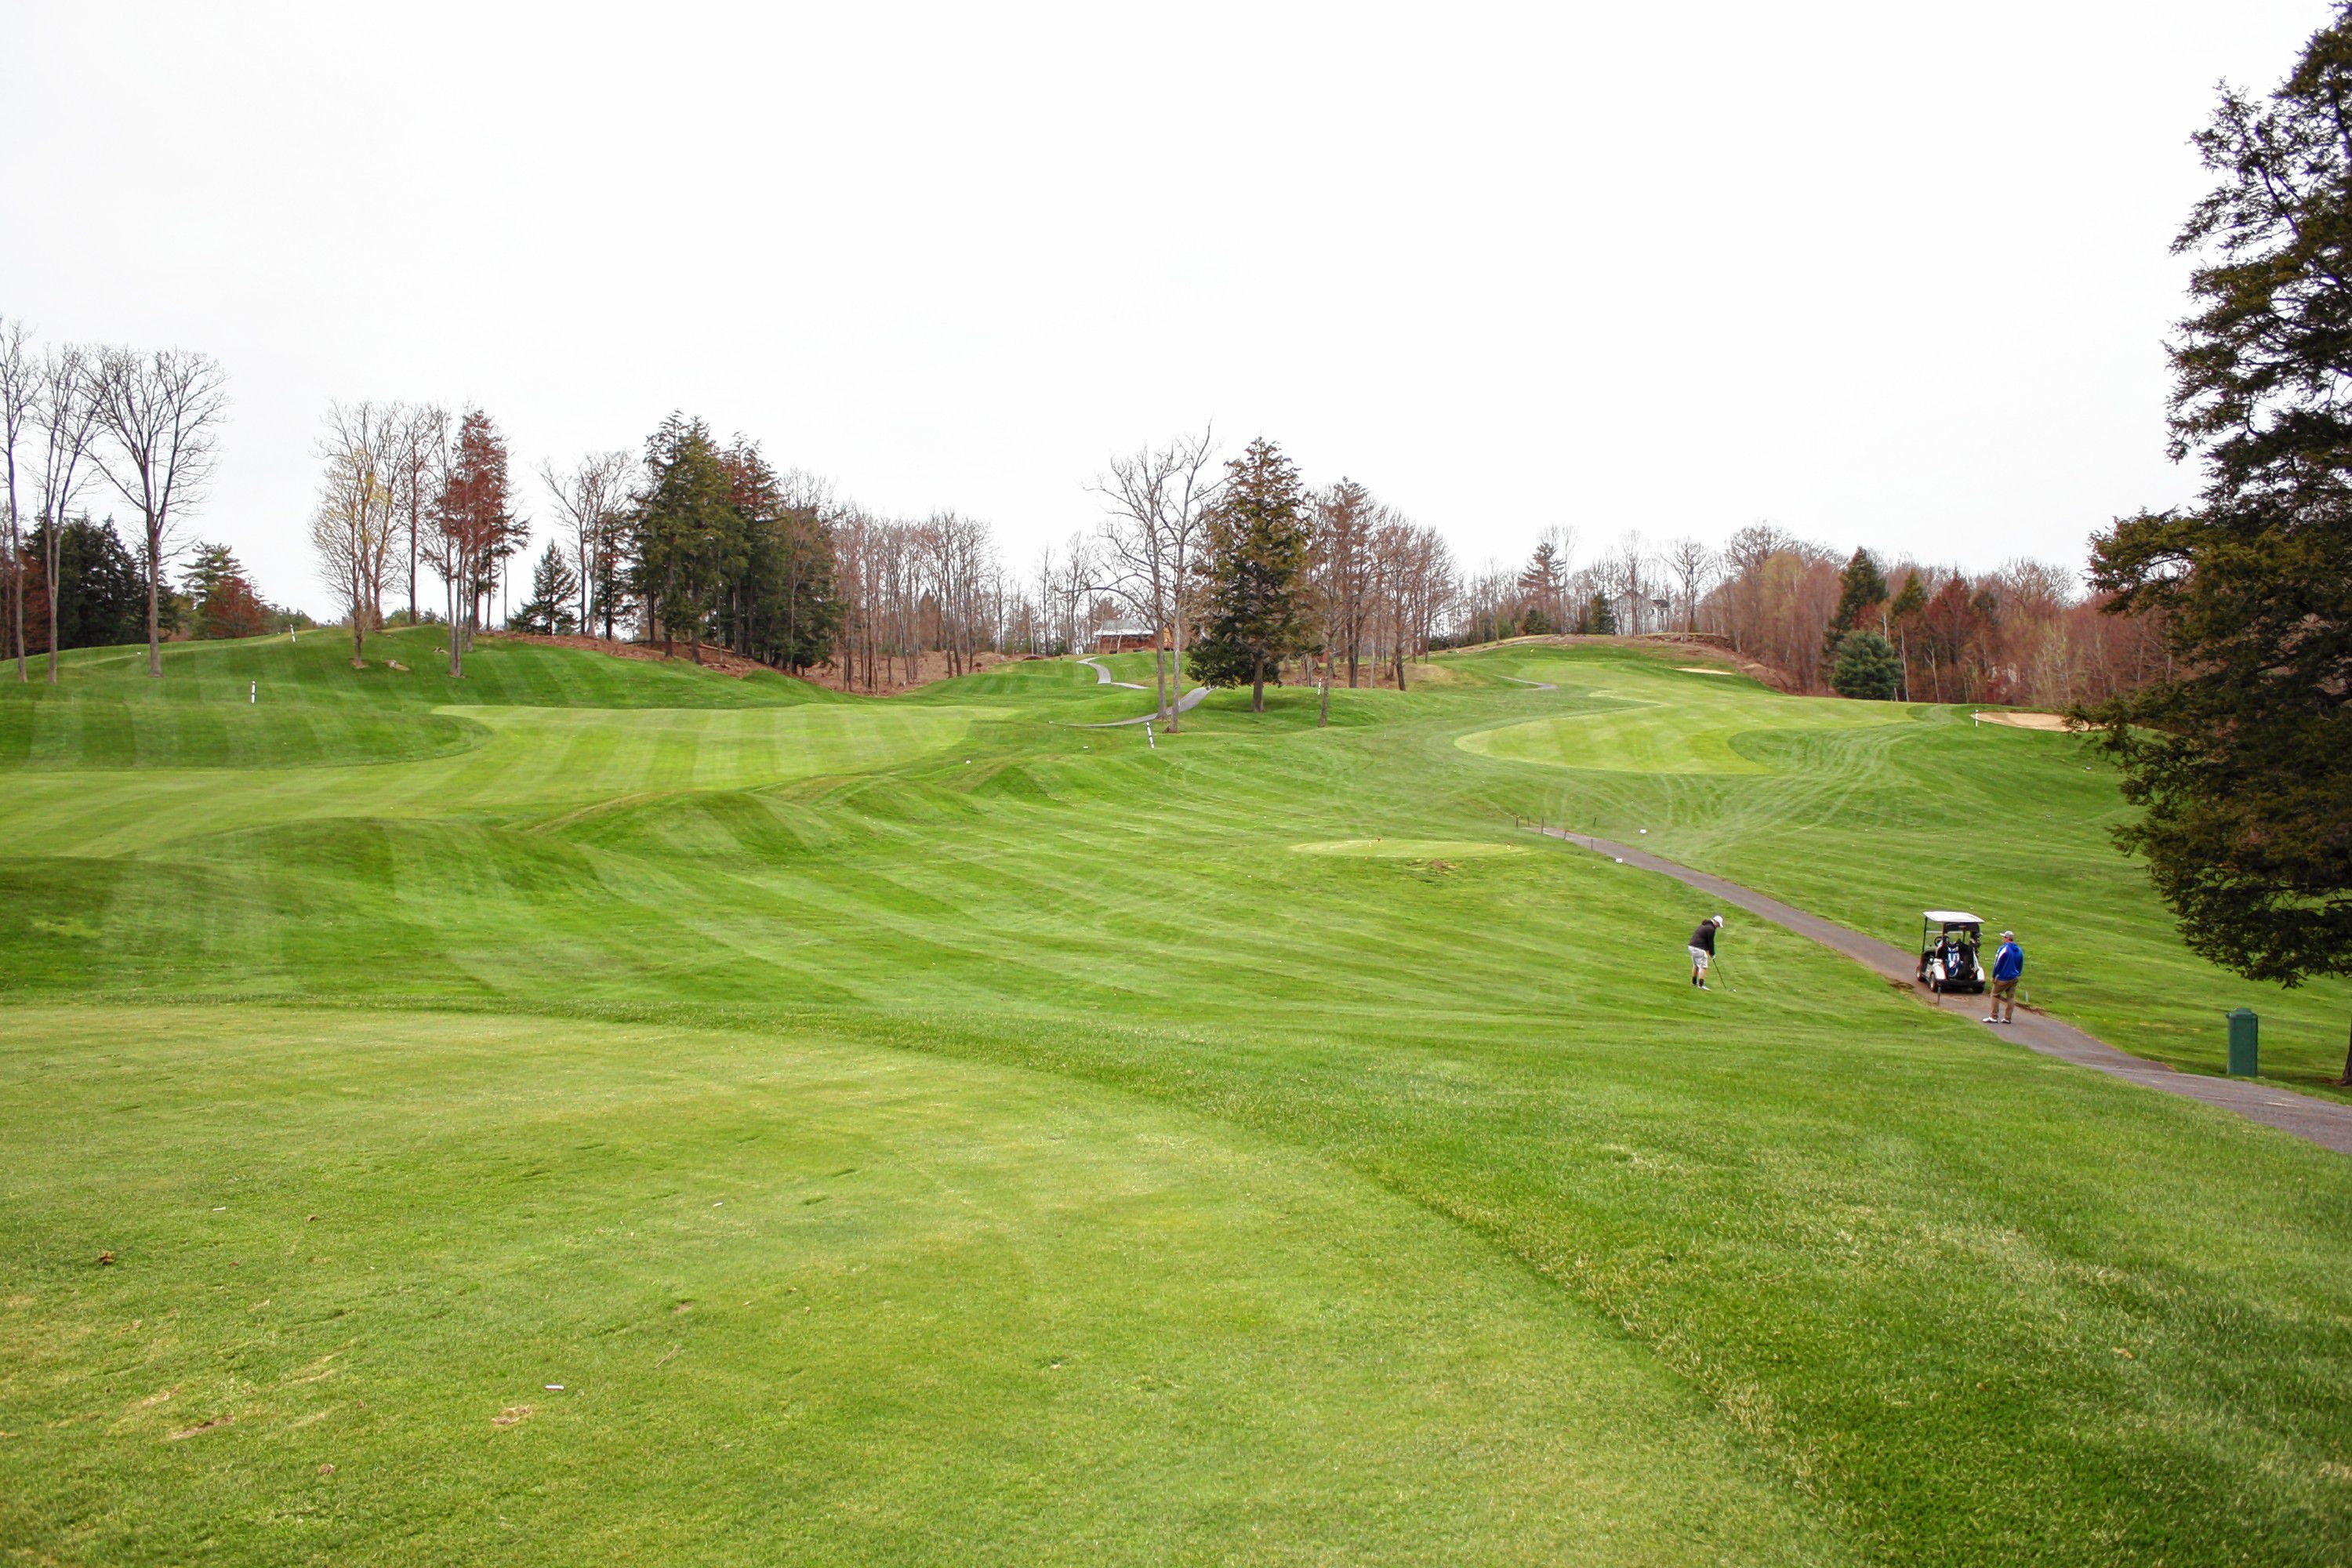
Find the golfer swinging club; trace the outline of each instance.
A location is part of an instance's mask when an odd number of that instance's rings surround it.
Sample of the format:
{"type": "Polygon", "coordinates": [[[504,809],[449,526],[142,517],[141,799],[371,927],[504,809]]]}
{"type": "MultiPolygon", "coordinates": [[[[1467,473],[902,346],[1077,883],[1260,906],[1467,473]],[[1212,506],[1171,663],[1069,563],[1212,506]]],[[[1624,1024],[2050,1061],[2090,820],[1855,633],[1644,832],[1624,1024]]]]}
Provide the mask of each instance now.
{"type": "Polygon", "coordinates": [[[1701,989],[1707,989],[1706,978],[1708,968],[1715,956],[1715,943],[1717,931],[1726,923],[1723,916],[1716,914],[1702,921],[1690,938],[1689,948],[1693,967],[1691,984],[1701,989]]]}

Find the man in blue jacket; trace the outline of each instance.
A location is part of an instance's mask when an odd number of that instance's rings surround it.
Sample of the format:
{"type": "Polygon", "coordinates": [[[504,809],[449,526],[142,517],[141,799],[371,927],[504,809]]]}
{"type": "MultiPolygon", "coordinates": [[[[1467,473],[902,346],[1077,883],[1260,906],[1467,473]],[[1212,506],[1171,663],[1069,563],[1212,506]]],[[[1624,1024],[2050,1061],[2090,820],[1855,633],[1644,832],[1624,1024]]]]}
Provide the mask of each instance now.
{"type": "Polygon", "coordinates": [[[1983,1021],[1992,1024],[2014,1022],[2015,993],[2024,967],[2024,956],[2013,931],[2004,930],[2001,933],[2001,943],[1995,955],[1991,975],[1991,1012],[1983,1021]]]}

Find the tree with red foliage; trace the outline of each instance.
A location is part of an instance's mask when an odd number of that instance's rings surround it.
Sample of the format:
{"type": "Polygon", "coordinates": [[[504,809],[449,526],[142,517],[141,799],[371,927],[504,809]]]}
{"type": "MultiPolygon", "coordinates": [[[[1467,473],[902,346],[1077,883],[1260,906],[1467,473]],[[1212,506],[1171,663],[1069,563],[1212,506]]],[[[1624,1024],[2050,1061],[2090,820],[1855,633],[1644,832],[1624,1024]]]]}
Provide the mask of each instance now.
{"type": "Polygon", "coordinates": [[[215,584],[197,606],[197,637],[208,639],[247,637],[266,635],[269,629],[269,614],[242,575],[227,575],[215,584]]]}
{"type": "Polygon", "coordinates": [[[469,408],[463,416],[444,482],[432,510],[436,533],[432,549],[432,564],[446,584],[448,599],[450,677],[463,678],[463,657],[478,620],[478,591],[485,564],[515,536],[516,523],[510,512],[507,447],[490,418],[478,408],[469,408]]]}

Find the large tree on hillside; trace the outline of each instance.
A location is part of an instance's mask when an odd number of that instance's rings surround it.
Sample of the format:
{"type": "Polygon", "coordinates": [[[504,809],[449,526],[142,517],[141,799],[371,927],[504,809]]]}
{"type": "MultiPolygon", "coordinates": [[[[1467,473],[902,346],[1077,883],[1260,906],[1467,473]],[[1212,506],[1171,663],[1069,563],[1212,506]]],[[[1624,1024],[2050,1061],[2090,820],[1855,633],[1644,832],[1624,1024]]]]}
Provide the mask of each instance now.
{"type": "Polygon", "coordinates": [[[1902,675],[1899,657],[1892,644],[1876,630],[1864,628],[1847,633],[1839,644],[1832,668],[1831,685],[1839,695],[1851,699],[1886,700],[1895,698],[1900,689],[1902,675]]]}
{"type": "Polygon", "coordinates": [[[456,439],[446,457],[436,457],[432,466],[441,479],[431,510],[432,531],[426,554],[447,594],[449,673],[453,679],[463,677],[463,656],[476,629],[486,561],[515,535],[517,525],[510,508],[508,447],[488,416],[478,408],[467,408],[460,419],[456,439]]]}
{"type": "MultiPolygon", "coordinates": [[[[47,597],[47,620],[51,629],[46,679],[52,687],[58,682],[59,628],[70,624],[60,605],[61,585],[68,581],[61,553],[70,534],[64,522],[78,494],[90,475],[90,447],[97,435],[97,386],[92,355],[79,345],[65,345],[44,355],[37,395],[43,451],[38,477],[38,518],[43,538],[40,554],[47,597]]],[[[105,533],[110,541],[114,539],[110,519],[105,533]]],[[[130,639],[109,637],[108,642],[130,639]]]]}
{"type": "MultiPolygon", "coordinates": [[[[2352,4],[2340,4],[2278,90],[2263,99],[2228,89],[2197,146],[2218,184],[2194,209],[2174,248],[2200,258],[2190,284],[2195,308],[2171,348],[2173,455],[2201,458],[2207,481],[2195,507],[2123,520],[2095,543],[2094,584],[2113,593],[2112,614],[2159,612],[2170,675],[2092,710],[2142,817],[2117,832],[2118,845],[2147,858],[2152,878],[2195,951],[2248,977],[2293,985],[2312,975],[2352,973],[2352,4]]],[[[2342,1082],[2352,1083],[2352,1045],[2342,1082]]]]}
{"type": "Polygon", "coordinates": [[[1304,515],[1305,499],[1297,468],[1272,442],[1260,437],[1228,464],[1217,502],[1207,514],[1207,544],[1202,573],[1205,601],[1203,635],[1192,650],[1191,672],[1196,680],[1216,687],[1250,683],[1253,712],[1264,712],[1264,683],[1284,657],[1305,649],[1313,629],[1306,580],[1311,538],[1304,515]]]}
{"type": "Polygon", "coordinates": [[[1561,630],[1556,613],[1568,564],[1550,540],[1545,538],[1539,542],[1527,566],[1517,574],[1517,588],[1528,608],[1522,623],[1528,631],[1540,635],[1561,630]],[[1541,626],[1530,624],[1538,615],[1541,616],[1541,626]]]}
{"type": "Polygon", "coordinates": [[[1684,612],[1685,634],[1695,634],[1697,629],[1697,607],[1704,592],[1703,585],[1716,568],[1715,552],[1700,540],[1685,537],[1668,545],[1665,557],[1667,570],[1677,584],[1684,612]]]}
{"type": "Polygon", "coordinates": [[[1171,733],[1181,727],[1181,694],[1170,691],[1171,669],[1179,688],[1185,665],[1186,628],[1214,484],[1209,470],[1215,451],[1212,430],[1196,437],[1182,437],[1116,458],[1092,487],[1105,499],[1108,515],[1099,538],[1087,546],[1074,546],[1066,560],[1071,571],[1058,575],[1048,563],[1041,571],[1040,612],[1072,622],[1060,640],[1074,644],[1076,609],[1092,574],[1108,575],[1108,586],[1157,631],[1169,633],[1165,647],[1154,637],[1158,712],[1171,733]]]}
{"type": "Polygon", "coordinates": [[[147,585],[136,560],[123,545],[110,523],[80,517],[60,524],[43,521],[37,525],[31,543],[37,583],[47,605],[35,605],[33,626],[46,628],[52,685],[58,649],[125,645],[140,637],[147,585]]]}
{"type": "Polygon", "coordinates": [[[1379,605],[1380,562],[1377,546],[1385,510],[1361,484],[1345,477],[1310,498],[1311,552],[1311,598],[1319,623],[1312,639],[1322,648],[1318,679],[1318,727],[1327,726],[1334,662],[1345,658],[1350,689],[1359,685],[1363,648],[1379,605]]]}
{"type": "MultiPolygon", "coordinates": [[[[399,409],[362,401],[353,405],[331,405],[318,454],[324,468],[310,532],[320,575],[348,616],[353,641],[353,665],[362,662],[366,631],[381,624],[382,584],[398,536],[401,515],[395,480],[402,468],[399,438],[406,417],[399,409]]],[[[191,597],[201,600],[203,593],[192,587],[191,597]]]]}
{"type": "Polygon", "coordinates": [[[579,627],[574,603],[578,586],[574,572],[562,546],[551,539],[534,570],[531,597],[514,613],[510,625],[515,630],[545,635],[569,636],[579,627]]]}
{"type": "Polygon", "coordinates": [[[819,663],[831,649],[841,624],[836,553],[832,530],[824,513],[831,503],[829,489],[805,474],[779,475],[753,442],[740,437],[720,456],[740,541],[740,552],[716,596],[714,621],[718,633],[737,655],[799,672],[819,663]]]}
{"type": "Polygon", "coordinates": [[[1904,585],[1888,605],[1887,618],[1898,652],[1901,668],[1901,696],[1906,701],[1910,700],[1910,638],[1920,624],[1927,604],[1926,593],[1918,572],[1915,569],[1906,575],[1904,585]]]}
{"type": "Polygon", "coordinates": [[[432,506],[445,479],[449,449],[449,416],[446,409],[434,405],[391,405],[398,420],[393,432],[391,468],[394,513],[399,532],[399,543],[407,555],[407,616],[412,626],[419,620],[418,568],[434,553],[432,506]]]}
{"type": "Polygon", "coordinates": [[[1098,538],[1099,552],[1109,571],[1111,589],[1126,601],[1151,630],[1155,664],[1156,712],[1163,722],[1170,717],[1169,654],[1161,635],[1171,623],[1180,585],[1174,562],[1172,500],[1184,458],[1181,447],[1172,444],[1162,448],[1146,445],[1131,454],[1115,457],[1090,487],[1105,500],[1106,515],[1098,538]]]}
{"type": "MultiPolygon", "coordinates": [[[[556,501],[562,521],[571,532],[573,577],[579,597],[576,621],[582,631],[593,631],[598,618],[597,589],[616,575],[611,559],[623,542],[623,514],[626,506],[632,458],[625,450],[589,453],[569,470],[559,472],[551,461],[542,462],[539,475],[556,501]]],[[[611,605],[603,605],[605,621],[611,622],[611,605]]]]}
{"type": "Polygon", "coordinates": [[[240,638],[262,636],[269,630],[270,614],[244,576],[233,573],[214,582],[194,605],[195,637],[209,639],[240,638]]]}
{"type": "Polygon", "coordinates": [[[1857,547],[1841,573],[1839,599],[1824,635],[1823,650],[1825,659],[1834,659],[1838,647],[1847,634],[1861,626],[1873,610],[1887,602],[1888,587],[1880,566],[1866,549],[1857,547]]]}
{"type": "Polygon", "coordinates": [[[149,676],[160,679],[163,568],[173,552],[173,531],[210,479],[216,456],[219,428],[226,415],[226,378],[218,363],[205,354],[166,349],[143,355],[127,349],[108,349],[99,355],[90,384],[98,426],[105,437],[96,452],[99,471],[139,514],[142,527],[148,599],[149,676]]]}
{"type": "Polygon", "coordinates": [[[13,632],[13,650],[19,683],[27,682],[25,617],[26,554],[18,505],[19,487],[18,459],[21,437],[37,424],[40,381],[38,368],[26,348],[25,325],[20,319],[0,322],[0,455],[5,455],[5,550],[10,601],[8,619],[13,632]]]}
{"type": "Polygon", "coordinates": [[[733,488],[723,456],[705,423],[674,411],[648,440],[645,457],[645,479],[633,517],[636,588],[660,629],[665,655],[672,657],[677,632],[686,630],[698,664],[705,621],[711,612],[713,593],[740,565],[746,550],[741,519],[732,503],[733,488]]]}

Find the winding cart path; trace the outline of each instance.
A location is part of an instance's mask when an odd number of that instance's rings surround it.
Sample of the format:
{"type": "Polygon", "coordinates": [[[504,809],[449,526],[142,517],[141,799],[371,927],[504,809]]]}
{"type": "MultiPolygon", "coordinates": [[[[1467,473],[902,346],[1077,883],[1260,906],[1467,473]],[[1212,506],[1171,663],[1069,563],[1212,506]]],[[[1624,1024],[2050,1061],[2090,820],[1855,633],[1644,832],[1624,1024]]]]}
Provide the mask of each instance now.
{"type": "Polygon", "coordinates": [[[1095,670],[1097,676],[1097,684],[1117,686],[1139,690],[1150,689],[1139,683],[1116,680],[1108,667],[1092,658],[1082,658],[1079,662],[1095,670]]]}
{"type": "MultiPolygon", "coordinates": [[[[2046,1014],[2020,1007],[2015,1025],[1985,1026],[1975,1012],[1976,999],[1964,997],[1969,1022],[2042,1054],[2149,1089],[2214,1105],[2343,1154],[2352,1154],[2352,1104],[2319,1100],[2254,1079],[2223,1078],[2179,1072],[2168,1066],[2128,1054],[2046,1014]]],[[[1542,827],[1538,831],[1633,866],[1663,874],[1828,947],[1898,983],[1916,986],[1916,955],[1760,894],[1734,882],[1672,862],[1640,848],[1560,828],[1542,827]]]]}

